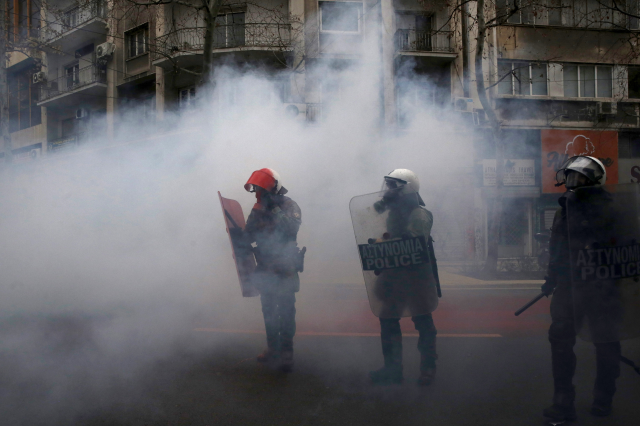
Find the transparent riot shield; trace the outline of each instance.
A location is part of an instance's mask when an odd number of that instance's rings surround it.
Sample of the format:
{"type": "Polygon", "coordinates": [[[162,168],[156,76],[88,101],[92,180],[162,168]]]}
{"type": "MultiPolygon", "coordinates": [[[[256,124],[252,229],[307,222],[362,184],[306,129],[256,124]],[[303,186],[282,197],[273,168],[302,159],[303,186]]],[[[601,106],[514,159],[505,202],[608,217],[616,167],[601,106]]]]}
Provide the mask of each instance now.
{"type": "Polygon", "coordinates": [[[567,198],[567,220],[571,258],[573,305],[576,329],[582,339],[596,343],[613,342],[640,336],[640,184],[620,184],[601,187],[587,187],[578,189],[567,198]]]}
{"type": "Polygon", "coordinates": [[[350,211],[371,309],[374,315],[383,318],[396,318],[428,314],[435,310],[438,304],[437,289],[427,245],[428,235],[415,235],[406,231],[410,219],[419,220],[420,216],[419,212],[397,211],[393,204],[389,205],[382,198],[384,191],[355,197],[350,200],[350,211]]]}
{"type": "Polygon", "coordinates": [[[252,279],[256,266],[256,262],[250,245],[241,238],[242,232],[245,226],[245,221],[241,206],[237,201],[225,198],[218,192],[219,197],[227,230],[231,243],[232,253],[238,276],[243,297],[251,297],[258,296],[259,293],[252,279]]]}

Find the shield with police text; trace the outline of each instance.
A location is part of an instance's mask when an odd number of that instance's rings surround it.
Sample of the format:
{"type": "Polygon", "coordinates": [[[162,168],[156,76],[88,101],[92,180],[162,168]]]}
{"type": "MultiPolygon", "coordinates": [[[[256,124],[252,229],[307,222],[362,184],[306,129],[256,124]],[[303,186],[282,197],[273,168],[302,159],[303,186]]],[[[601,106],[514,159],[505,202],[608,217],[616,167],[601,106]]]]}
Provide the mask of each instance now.
{"type": "Polygon", "coordinates": [[[435,310],[438,304],[437,288],[428,248],[429,235],[417,234],[409,224],[422,221],[427,212],[416,204],[409,206],[384,200],[385,191],[351,198],[350,211],[367,292],[372,312],[380,318],[396,318],[428,314],[435,310]]]}
{"type": "Polygon", "coordinates": [[[237,201],[225,198],[218,192],[219,197],[228,234],[230,239],[233,257],[239,279],[243,297],[251,297],[258,296],[259,292],[252,281],[253,274],[256,267],[256,263],[252,249],[250,244],[243,240],[242,233],[246,224],[241,206],[237,201]]]}
{"type": "Polygon", "coordinates": [[[640,184],[620,184],[600,187],[583,187],[567,194],[567,221],[571,259],[572,287],[575,323],[579,336],[585,340],[597,343],[614,342],[640,336],[640,184]]]}

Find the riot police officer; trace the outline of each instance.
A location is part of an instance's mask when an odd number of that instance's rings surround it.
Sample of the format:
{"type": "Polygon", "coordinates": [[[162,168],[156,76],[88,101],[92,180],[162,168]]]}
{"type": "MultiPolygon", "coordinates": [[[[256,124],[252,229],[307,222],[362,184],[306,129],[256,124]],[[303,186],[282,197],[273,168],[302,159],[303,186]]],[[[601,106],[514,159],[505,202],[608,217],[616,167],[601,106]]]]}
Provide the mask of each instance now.
{"type": "MultiPolygon", "coordinates": [[[[370,372],[370,378],[374,384],[394,384],[403,382],[402,347],[402,335],[399,321],[401,316],[411,316],[419,335],[418,346],[421,355],[419,385],[430,385],[434,379],[436,372],[436,330],[431,313],[437,305],[438,299],[432,266],[434,260],[410,267],[381,271],[377,277],[373,296],[381,307],[378,313],[381,329],[381,341],[384,360],[384,366],[378,370],[370,372]]],[[[384,177],[383,188],[384,196],[373,206],[378,213],[388,212],[385,235],[390,239],[407,238],[420,236],[429,241],[433,220],[433,214],[424,207],[424,203],[419,194],[419,180],[415,173],[406,169],[396,169],[384,177]]]]}
{"type": "Polygon", "coordinates": [[[267,349],[257,357],[257,361],[263,363],[278,363],[282,371],[290,371],[293,366],[293,339],[296,331],[295,314],[295,293],[299,291],[300,282],[298,272],[302,271],[302,256],[297,247],[297,235],[301,222],[301,211],[297,204],[290,198],[284,195],[288,192],[283,186],[278,173],[271,169],[265,168],[253,172],[244,187],[249,192],[255,193],[256,202],[248,218],[243,237],[246,243],[250,244],[256,242],[256,246],[253,250],[257,265],[253,280],[260,293],[267,340],[267,349]]]}
{"type": "MultiPolygon", "coordinates": [[[[557,186],[564,185],[567,189],[558,202],[562,208],[556,212],[553,223],[550,244],[550,259],[546,281],[541,290],[547,296],[553,294],[550,308],[552,320],[548,335],[551,346],[554,387],[553,405],[543,411],[544,416],[557,421],[573,420],[577,417],[574,405],[575,393],[573,381],[576,365],[576,357],[573,350],[576,340],[576,332],[570,258],[569,223],[567,213],[567,204],[572,205],[571,221],[586,224],[592,220],[604,217],[611,197],[601,186],[606,183],[606,168],[597,158],[586,156],[576,156],[567,160],[556,174],[557,186]],[[576,192],[577,188],[591,187],[588,191],[576,192]]],[[[613,396],[616,390],[615,382],[620,373],[621,346],[619,341],[601,343],[595,343],[597,362],[597,374],[593,394],[591,413],[596,416],[606,416],[610,414],[613,396]]]]}

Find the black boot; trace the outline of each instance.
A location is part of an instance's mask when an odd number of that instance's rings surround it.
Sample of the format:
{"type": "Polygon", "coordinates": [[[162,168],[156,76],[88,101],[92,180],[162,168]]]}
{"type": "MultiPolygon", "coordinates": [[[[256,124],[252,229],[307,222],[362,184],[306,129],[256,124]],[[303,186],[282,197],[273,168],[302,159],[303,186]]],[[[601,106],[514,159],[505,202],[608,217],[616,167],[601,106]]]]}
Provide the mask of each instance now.
{"type": "Polygon", "coordinates": [[[608,343],[595,343],[596,353],[597,372],[593,395],[594,397],[590,412],[595,416],[603,417],[611,414],[612,408],[612,400],[616,391],[616,387],[615,383],[620,374],[620,367],[621,347],[620,342],[610,342],[608,343]]]}
{"type": "MultiPolygon", "coordinates": [[[[437,358],[435,335],[431,336],[425,337],[423,346],[419,345],[421,355],[420,368],[420,375],[417,381],[418,385],[423,386],[428,386],[434,381],[436,373],[436,362],[437,358]]],[[[422,341],[422,336],[420,338],[422,341]]]]}
{"type": "Polygon", "coordinates": [[[574,403],[575,397],[575,391],[573,390],[559,391],[554,392],[553,405],[543,410],[543,415],[551,420],[564,421],[572,421],[577,419],[574,403]]]}
{"type": "Polygon", "coordinates": [[[373,384],[386,385],[395,384],[399,384],[403,382],[402,347],[402,339],[399,322],[399,319],[380,319],[381,325],[381,339],[383,356],[385,365],[380,369],[370,372],[369,376],[373,384]]]}
{"type": "Polygon", "coordinates": [[[421,386],[427,386],[431,384],[435,378],[436,372],[436,361],[438,357],[436,350],[436,337],[437,331],[434,324],[431,313],[425,315],[417,316],[412,318],[416,329],[419,333],[418,345],[417,346],[421,355],[420,368],[420,375],[416,383],[421,386]]]}
{"type": "Polygon", "coordinates": [[[591,414],[598,417],[605,417],[610,415],[612,411],[612,396],[599,393],[596,391],[594,394],[594,399],[590,411],[591,414]]]}
{"type": "Polygon", "coordinates": [[[575,396],[575,390],[572,382],[576,366],[576,358],[573,349],[575,342],[575,337],[573,334],[573,323],[564,324],[559,322],[554,322],[550,328],[549,339],[551,344],[552,362],[552,369],[554,381],[554,390],[553,405],[543,410],[543,415],[548,418],[559,421],[571,421],[576,419],[576,413],[574,404],[575,396]],[[569,332],[564,335],[557,332],[562,330],[563,324],[569,332]]]}

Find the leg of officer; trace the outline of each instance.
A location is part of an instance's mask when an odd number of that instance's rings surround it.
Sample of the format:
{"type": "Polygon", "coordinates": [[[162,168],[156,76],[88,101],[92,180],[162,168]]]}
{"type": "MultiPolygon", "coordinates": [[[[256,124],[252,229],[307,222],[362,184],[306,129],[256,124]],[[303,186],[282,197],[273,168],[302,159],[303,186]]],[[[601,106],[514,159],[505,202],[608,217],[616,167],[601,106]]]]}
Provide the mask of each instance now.
{"type": "Polygon", "coordinates": [[[423,385],[427,385],[431,384],[435,377],[437,356],[436,349],[436,339],[437,331],[431,314],[416,316],[412,318],[416,329],[419,333],[418,346],[421,356],[420,369],[420,375],[418,380],[418,384],[423,385]]]}
{"type": "Polygon", "coordinates": [[[370,378],[374,384],[388,384],[401,383],[403,379],[402,352],[402,337],[399,318],[380,318],[381,332],[381,341],[384,360],[384,367],[378,370],[370,372],[370,378]]]}
{"type": "Polygon", "coordinates": [[[293,340],[296,330],[296,324],[295,319],[296,311],[295,304],[296,300],[294,292],[281,292],[278,297],[279,330],[280,334],[282,363],[282,369],[289,372],[293,367],[293,340]]]}
{"type": "Polygon", "coordinates": [[[549,418],[561,420],[572,420],[576,418],[574,403],[575,397],[575,390],[573,384],[573,379],[576,367],[576,358],[573,348],[576,342],[576,333],[575,329],[571,285],[570,280],[566,279],[559,283],[553,294],[550,308],[552,321],[549,331],[549,340],[551,345],[552,363],[552,370],[554,382],[554,390],[553,405],[544,410],[544,415],[549,418]]]}
{"type": "Polygon", "coordinates": [[[261,302],[263,315],[264,319],[267,342],[267,349],[262,355],[258,356],[258,362],[267,362],[274,358],[278,358],[281,349],[280,344],[280,322],[278,314],[278,305],[277,294],[274,292],[261,290],[261,302]]]}
{"type": "Polygon", "coordinates": [[[596,343],[597,374],[594,389],[594,399],[591,409],[591,413],[597,416],[606,416],[610,414],[612,409],[612,400],[616,391],[616,387],[615,383],[620,374],[620,367],[621,347],[620,342],[610,342],[608,343],[596,343]]]}

